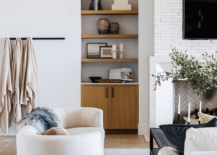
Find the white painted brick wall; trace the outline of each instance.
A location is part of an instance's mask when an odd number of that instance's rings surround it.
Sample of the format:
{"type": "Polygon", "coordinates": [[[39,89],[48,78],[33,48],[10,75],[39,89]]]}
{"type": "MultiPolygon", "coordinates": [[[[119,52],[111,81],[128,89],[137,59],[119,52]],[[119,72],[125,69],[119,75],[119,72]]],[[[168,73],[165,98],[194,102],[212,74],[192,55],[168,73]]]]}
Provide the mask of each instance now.
{"type": "Polygon", "coordinates": [[[217,42],[216,40],[210,41],[212,40],[183,40],[182,34],[182,30],[183,8],[183,0],[154,0],[154,55],[166,55],[172,52],[171,48],[174,47],[183,51],[187,50],[189,54],[196,55],[194,56],[200,55],[206,51],[209,53],[215,53],[216,50],[217,52],[217,42]]]}

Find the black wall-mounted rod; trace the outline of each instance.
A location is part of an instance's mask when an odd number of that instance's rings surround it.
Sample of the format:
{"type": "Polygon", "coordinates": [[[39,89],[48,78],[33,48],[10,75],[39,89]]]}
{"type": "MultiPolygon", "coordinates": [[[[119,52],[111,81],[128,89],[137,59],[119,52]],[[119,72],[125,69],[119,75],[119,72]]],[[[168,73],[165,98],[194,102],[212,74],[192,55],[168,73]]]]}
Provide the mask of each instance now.
{"type": "MultiPolygon", "coordinates": [[[[34,40],[65,40],[65,38],[31,38],[34,40]]],[[[16,40],[16,38],[10,38],[10,40],[16,40]]],[[[22,40],[26,40],[28,38],[21,38],[22,40]]]]}

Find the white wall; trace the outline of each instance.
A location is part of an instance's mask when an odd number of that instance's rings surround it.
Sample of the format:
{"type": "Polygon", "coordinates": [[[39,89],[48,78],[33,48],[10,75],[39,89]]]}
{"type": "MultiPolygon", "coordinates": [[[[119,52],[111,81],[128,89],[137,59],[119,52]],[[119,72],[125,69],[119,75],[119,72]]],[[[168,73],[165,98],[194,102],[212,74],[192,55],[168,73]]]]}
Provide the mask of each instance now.
{"type": "MultiPolygon", "coordinates": [[[[163,87],[159,88],[158,92],[154,91],[154,80],[151,74],[156,74],[157,68],[157,63],[166,63],[170,64],[171,60],[168,54],[172,52],[172,47],[182,50],[187,50],[189,55],[199,56],[206,51],[209,53],[214,53],[217,49],[217,40],[183,40],[182,34],[183,10],[183,0],[145,0],[147,1],[140,0],[140,7],[144,10],[140,9],[139,28],[140,39],[139,44],[139,55],[140,59],[144,59],[148,54],[144,52],[147,48],[149,52],[153,51],[154,55],[155,56],[150,58],[151,65],[149,69],[151,75],[143,68],[147,63],[144,61],[140,61],[139,68],[140,77],[139,75],[140,87],[140,105],[144,103],[148,102],[147,106],[150,110],[143,109],[144,107],[140,109],[140,116],[146,119],[147,117],[147,124],[151,127],[156,127],[160,124],[165,120],[161,119],[165,112],[161,111],[162,105],[157,107],[160,103],[160,99],[163,100],[163,95],[162,98],[157,99],[156,94],[162,91],[163,87]],[[141,113],[142,111],[149,112],[148,117],[141,113]],[[145,90],[148,88],[145,83],[145,82],[149,81],[149,91],[145,90]],[[151,28],[151,19],[153,19],[153,25],[151,28]],[[144,38],[150,38],[149,40],[141,39],[141,37],[144,38]],[[149,74],[149,78],[145,78],[147,73],[149,74]],[[151,31],[149,32],[143,33],[140,31],[151,31]],[[151,37],[152,29],[154,33],[151,37]],[[151,9],[153,9],[153,15],[152,15],[151,9]],[[154,38],[152,43],[152,37],[154,38]],[[146,96],[148,93],[149,97],[146,96]],[[142,44],[146,42],[147,44],[142,44]]],[[[172,98],[168,98],[170,102],[173,103],[172,98]]],[[[173,90],[172,85],[170,85],[170,90],[173,90]]],[[[172,91],[170,96],[174,95],[172,91]]],[[[172,121],[169,119],[165,121],[172,121]]]]}
{"type": "Polygon", "coordinates": [[[38,92],[37,100],[38,106],[57,107],[76,107],[80,106],[80,95],[81,51],[81,17],[80,13],[81,5],[79,0],[18,0],[1,0],[0,9],[0,65],[1,65],[3,53],[3,49],[5,37],[28,37],[26,36],[35,37],[65,37],[66,41],[46,41],[44,40],[34,41],[39,68],[40,88],[38,92]]]}
{"type": "MultiPolygon", "coordinates": [[[[81,32],[80,1],[78,0],[45,0],[47,1],[39,0],[1,0],[0,11],[0,62],[3,55],[3,46],[5,37],[24,37],[28,36],[35,37],[65,37],[66,41],[34,41],[40,73],[40,83],[41,87],[38,93],[37,101],[39,106],[58,107],[80,106],[80,81],[81,65],[80,61],[81,57],[81,43],[80,36],[81,32]]],[[[139,0],[139,69],[140,95],[139,102],[140,100],[139,119],[139,134],[143,134],[148,131],[149,117],[149,70],[149,56],[151,56],[153,52],[153,0],[139,0]]],[[[88,5],[90,1],[85,0],[81,1],[85,3],[87,1],[88,5]]],[[[134,1],[130,0],[129,3],[134,4],[134,1]]]]}
{"type": "Polygon", "coordinates": [[[177,47],[177,49],[183,50],[187,50],[189,54],[196,55],[194,56],[200,55],[206,51],[210,53],[214,53],[217,49],[217,42],[216,40],[212,41],[208,40],[183,40],[182,37],[182,32],[183,4],[183,0],[154,0],[154,55],[166,55],[169,53],[171,53],[171,49],[170,45],[174,46],[172,47],[177,47]]]}
{"type": "Polygon", "coordinates": [[[144,134],[149,131],[149,81],[149,57],[152,56],[153,52],[153,0],[139,0],[139,134],[144,134]]]}

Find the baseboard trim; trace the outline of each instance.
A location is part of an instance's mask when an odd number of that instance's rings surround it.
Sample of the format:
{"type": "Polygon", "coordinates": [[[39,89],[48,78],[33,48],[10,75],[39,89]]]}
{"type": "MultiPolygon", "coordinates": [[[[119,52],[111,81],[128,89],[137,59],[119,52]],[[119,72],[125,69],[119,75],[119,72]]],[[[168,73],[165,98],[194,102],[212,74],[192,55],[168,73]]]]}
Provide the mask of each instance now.
{"type": "Polygon", "coordinates": [[[144,135],[144,137],[146,141],[146,142],[150,142],[150,137],[147,131],[144,135]]]}
{"type": "Polygon", "coordinates": [[[138,127],[138,135],[144,135],[147,131],[147,125],[145,124],[139,124],[138,127]]]}

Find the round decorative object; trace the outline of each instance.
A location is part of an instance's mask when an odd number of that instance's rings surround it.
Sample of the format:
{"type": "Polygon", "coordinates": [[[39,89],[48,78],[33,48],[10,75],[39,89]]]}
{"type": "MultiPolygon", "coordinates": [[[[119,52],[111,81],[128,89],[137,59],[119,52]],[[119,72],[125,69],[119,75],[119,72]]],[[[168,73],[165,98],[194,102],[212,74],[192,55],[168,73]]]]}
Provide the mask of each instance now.
{"type": "Polygon", "coordinates": [[[98,33],[101,34],[108,34],[109,33],[109,29],[110,23],[108,19],[106,18],[100,18],[97,23],[98,33]]]}
{"type": "Polygon", "coordinates": [[[113,34],[119,34],[119,24],[116,22],[112,22],[110,25],[110,33],[113,34]]]}
{"type": "Polygon", "coordinates": [[[67,130],[63,129],[65,128],[54,127],[44,132],[43,135],[70,135],[67,130]]]}
{"type": "Polygon", "coordinates": [[[102,79],[102,77],[89,77],[90,80],[94,83],[98,83],[98,80],[102,79]]]}

